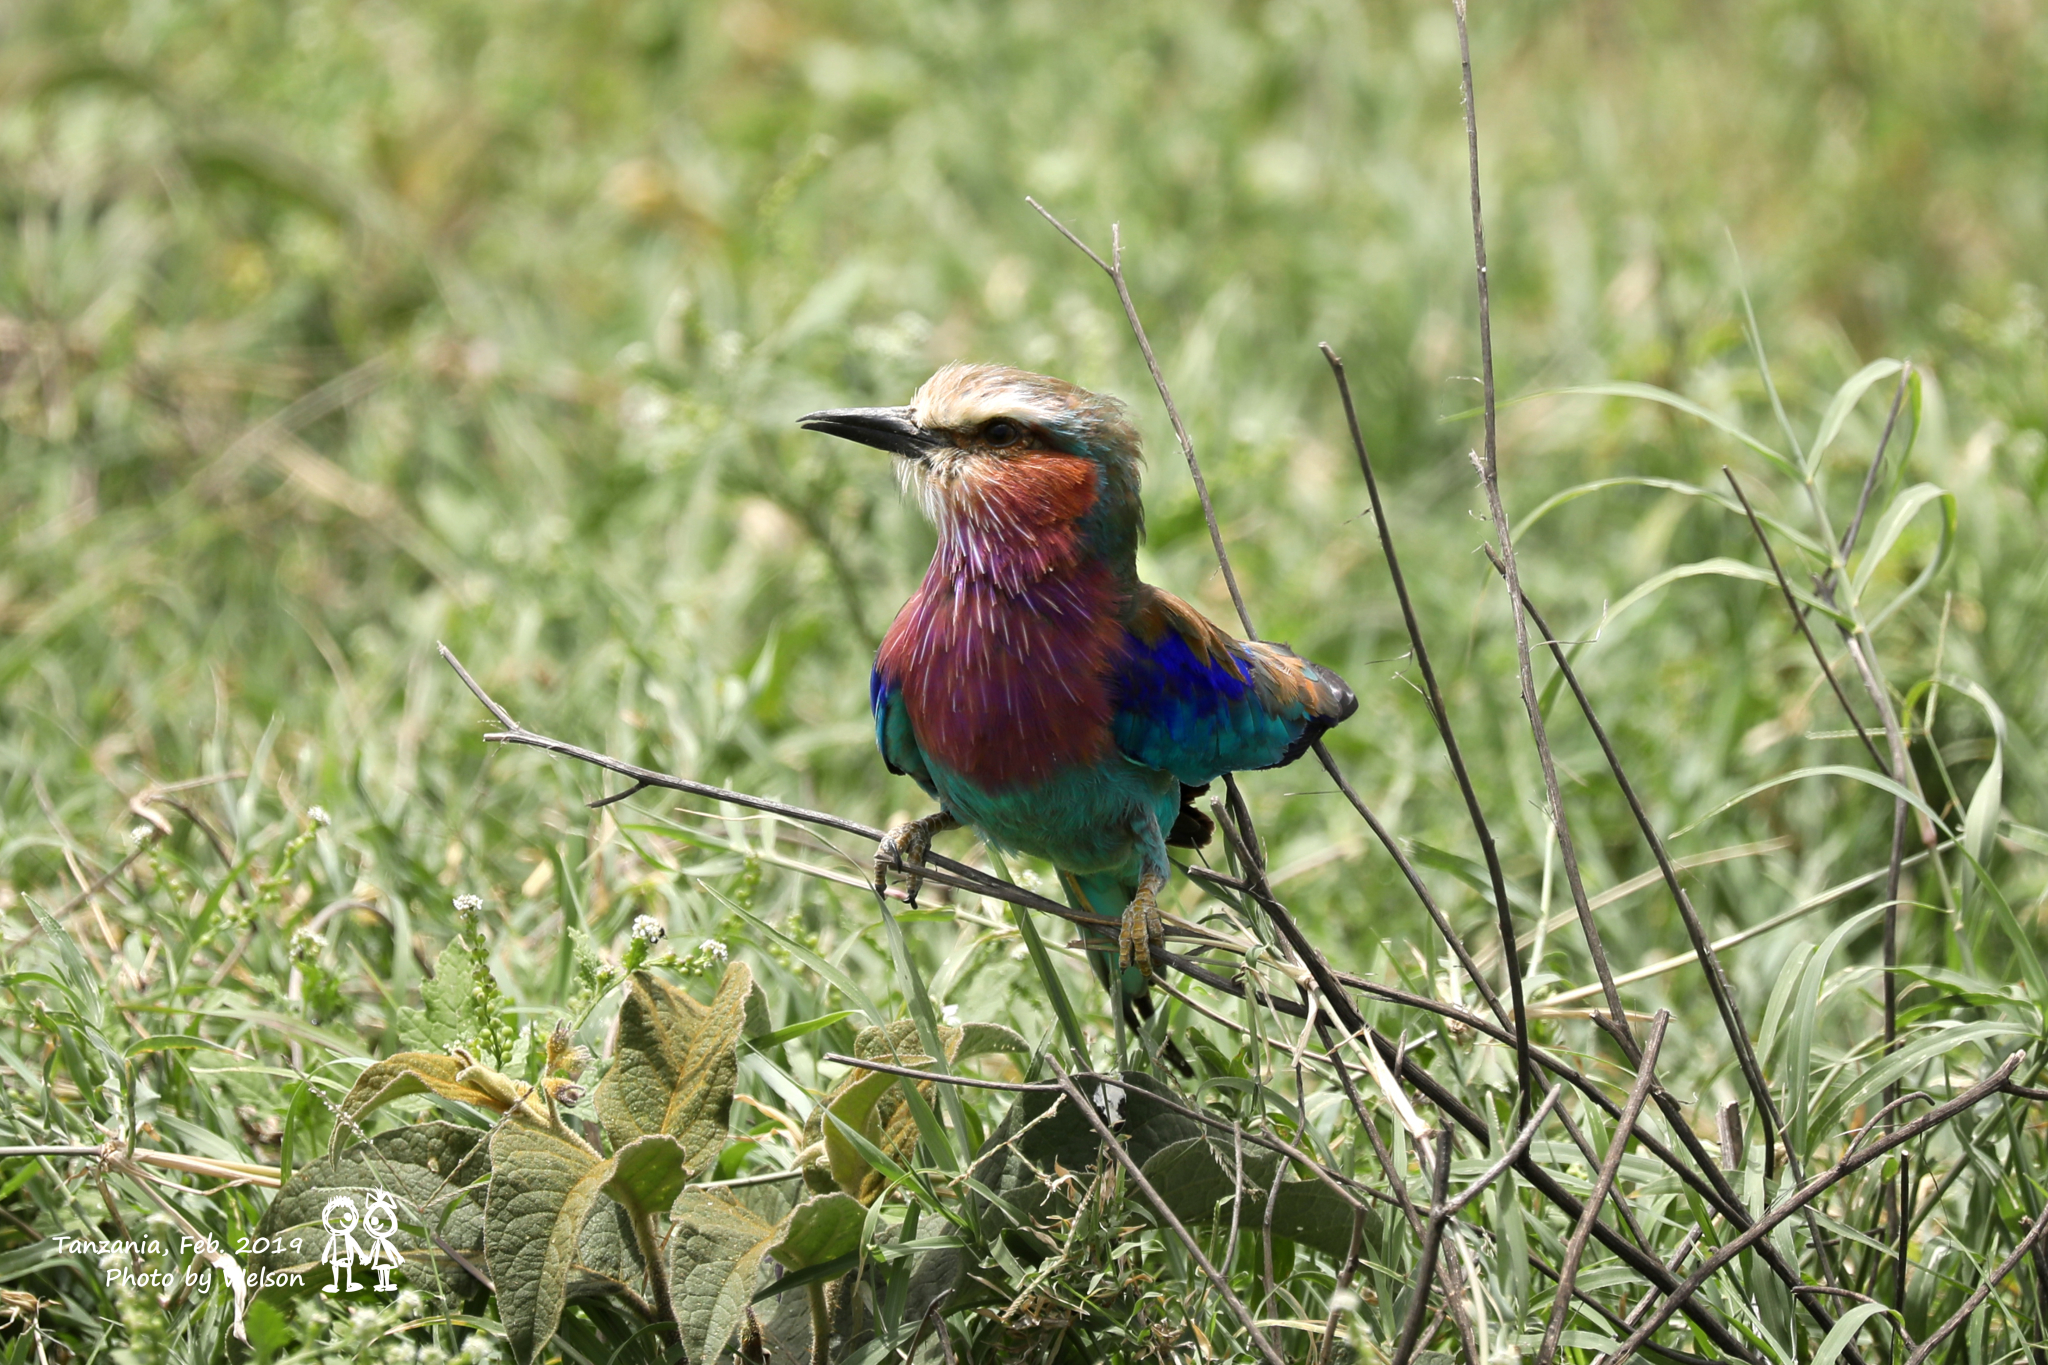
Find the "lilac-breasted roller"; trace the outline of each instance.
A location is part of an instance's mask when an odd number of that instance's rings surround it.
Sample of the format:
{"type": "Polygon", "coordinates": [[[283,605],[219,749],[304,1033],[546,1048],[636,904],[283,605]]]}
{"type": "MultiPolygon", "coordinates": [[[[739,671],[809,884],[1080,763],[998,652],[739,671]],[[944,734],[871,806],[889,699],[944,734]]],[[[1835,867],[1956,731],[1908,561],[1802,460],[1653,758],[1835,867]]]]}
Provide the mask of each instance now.
{"type": "Polygon", "coordinates": [[[876,888],[896,861],[920,864],[935,832],[967,824],[996,846],[1050,860],[1076,910],[1121,919],[1119,955],[1127,999],[1146,1013],[1144,995],[1164,933],[1156,900],[1170,873],[1168,846],[1206,843],[1211,824],[1191,800],[1223,772],[1284,766],[1357,708],[1344,680],[1278,644],[1238,641],[1176,597],[1138,580],[1134,553],[1143,533],[1139,439],[1118,399],[1004,366],[951,364],[924,383],[908,406],[812,412],[799,424],[899,455],[900,477],[938,530],[938,546],[920,587],[891,624],[872,671],[871,700],[879,748],[890,771],[912,777],[941,811],[893,829],[877,853],[876,888]]]}

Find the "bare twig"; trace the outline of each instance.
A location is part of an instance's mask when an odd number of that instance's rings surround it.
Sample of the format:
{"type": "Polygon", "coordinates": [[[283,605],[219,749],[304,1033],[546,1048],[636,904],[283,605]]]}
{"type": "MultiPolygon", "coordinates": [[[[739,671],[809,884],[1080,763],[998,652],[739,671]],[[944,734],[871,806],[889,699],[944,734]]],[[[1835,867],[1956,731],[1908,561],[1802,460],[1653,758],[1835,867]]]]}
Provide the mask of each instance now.
{"type": "Polygon", "coordinates": [[[1411,1297],[1392,1359],[1394,1365],[1408,1365],[1420,1340],[1442,1235],[1447,1218],[1444,1213],[1451,1162],[1453,1135],[1447,1128],[1436,1133],[1436,1149],[1432,1183],[1431,1207],[1419,1253],[1417,1269],[1412,1279],[1411,1297]]]}
{"type": "MultiPolygon", "coordinates": [[[[1767,1154],[1775,1142],[1776,1115],[1770,1092],[1741,1019],[1731,986],[1663,843],[1625,772],[1618,755],[1555,635],[1526,593],[1520,594],[1523,611],[1550,645],[1553,658],[1600,747],[1672,895],[1744,1075],[1765,1126],[1765,1146],[1767,1154]]],[[[1505,577],[1506,565],[1489,553],[1495,569],[1505,577]]]]}
{"type": "MultiPolygon", "coordinates": [[[[879,843],[885,832],[840,816],[658,772],[524,728],[478,684],[458,658],[444,645],[437,645],[441,655],[473,695],[504,728],[481,736],[486,743],[515,744],[565,756],[634,780],[640,789],[661,788],[761,811],[794,821],[822,826],[879,843]]],[[[929,853],[924,874],[928,880],[996,898],[1092,927],[1115,927],[1117,920],[1083,913],[942,855],[929,853]]]]}
{"type": "Polygon", "coordinates": [[[1995,1289],[2040,1242],[2044,1234],[2048,1232],[2048,1214],[2033,1219],[2033,1226],[2008,1258],[1987,1276],[1977,1290],[1907,1358],[1906,1365],[1921,1365],[1940,1343],[1962,1326],[1995,1289]]]}
{"type": "MultiPolygon", "coordinates": [[[[1883,923],[1883,1015],[1886,1055],[1898,1046],[1898,908],[1908,807],[1905,799],[1895,797],[1883,923]]],[[[1875,673],[1873,658],[1863,651],[1868,637],[1859,624],[1855,630],[1841,630],[1847,649],[1885,729],[1890,757],[1889,774],[1900,787],[1915,787],[1900,726],[1889,699],[1875,673]]],[[[1913,371],[1911,361],[1904,362],[1886,422],[1866,472],[1855,513],[1840,542],[1836,560],[1844,568],[1856,544],[1913,371]]],[[[1902,1154],[1896,1191],[1890,1196],[1897,1245],[1894,1260],[1894,1305],[1903,1311],[1910,1265],[1911,1207],[1914,1183],[1909,1154],[1902,1154]]],[[[1836,568],[1832,564],[1815,582],[1817,597],[1832,606],[1835,601],[1836,568]]],[[[1897,1102],[1901,1087],[1896,1082],[1886,1088],[1887,1107],[1897,1102]]],[[[1932,831],[1923,818],[1922,837],[1932,855],[1932,831]]],[[[1866,744],[1881,770],[1887,768],[1865,736],[1866,744]]]]}
{"type": "Polygon", "coordinates": [[[1123,269],[1119,226],[1112,223],[1112,258],[1107,262],[1038,202],[1027,195],[1026,202],[1106,274],[1113,283],[1134,336],[1165,407],[1195,486],[1223,578],[1247,637],[1256,641],[1258,637],[1227,553],[1216,515],[1191,439],[1157,361],[1132,298],[1123,269]]]}
{"type": "MultiPolygon", "coordinates": [[[[1899,379],[1886,421],[1862,485],[1855,513],[1840,543],[1838,558],[1845,565],[1857,542],[1862,524],[1880,472],[1914,369],[1913,363],[1909,360],[1902,364],[1899,379]]],[[[1831,591],[1835,572],[1832,567],[1823,576],[1821,585],[1823,592],[1831,591]]]]}
{"type": "Polygon", "coordinates": [[[1615,1182],[1622,1159],[1654,1080],[1655,1066],[1670,1018],[1668,1011],[1659,1010],[1652,1024],[1638,1064],[1639,1072],[1579,1220],[1567,1243],[1553,1306],[1537,1356],[1537,1365],[1549,1365],[1555,1356],[1569,1312],[1576,1275],[1590,1235],[1591,1227],[1615,1182]]]}
{"type": "MultiPolygon", "coordinates": [[[[523,729],[474,679],[444,646],[444,658],[505,730],[485,737],[487,742],[518,743],[581,760],[653,787],[675,790],[838,830],[878,842],[882,832],[838,816],[660,773],[523,729]]],[[[1445,1086],[1378,1032],[1363,1028],[1347,1001],[1338,1015],[1349,1032],[1357,1032],[1413,1086],[1453,1122],[1484,1144],[1490,1135],[1486,1123],[1445,1086]]],[[[931,854],[926,873],[953,872],[963,889],[1078,920],[1074,911],[960,863],[931,854]]],[[[1296,1002],[1278,999],[1211,971],[1184,957],[1166,952],[1162,962],[1219,991],[1252,999],[1281,1012],[1305,1018],[1307,1010],[1296,1002]]],[[[1657,1260],[1597,1223],[1593,1236],[1653,1285],[1668,1292],[1678,1283],[1657,1260]]],[[[1583,1205],[1525,1153],[1517,1171],[1570,1218],[1576,1219],[1583,1205]]],[[[1755,1354],[1714,1314],[1695,1308],[1687,1311],[1716,1348],[1747,1361],[1755,1354]]],[[[1565,1064],[1546,1057],[1542,1063],[1603,1104],[1610,1104],[1589,1081],[1565,1064]]],[[[1700,1179],[1660,1145],[1649,1148],[1691,1184],[1700,1179]]],[[[1708,1188],[1701,1191],[1725,1214],[1741,1207],[1728,1192],[1708,1188]]],[[[1260,1135],[1246,1134],[1252,1142],[1263,1143],[1260,1135]]],[[[954,1077],[967,1084],[993,1084],[954,1077]]]]}
{"type": "Polygon", "coordinates": [[[1326,344],[1320,347],[1335,377],[1373,513],[1374,522],[1423,684],[1425,698],[1453,771],[1488,870],[1511,988],[1512,1016],[1504,1015],[1480,973],[1404,857],[1339,773],[1326,748],[1319,740],[1315,747],[1319,758],[1383,844],[1389,848],[1465,967],[1504,1025],[1512,1026],[1516,1040],[1518,1076],[1525,1102],[1533,1093],[1520,960],[1501,863],[1452,726],[1397,555],[1375,475],[1341,359],[1326,344]]]}
{"type": "Polygon", "coordinates": [[[1770,565],[1795,624],[1806,641],[1829,686],[1873,760],[1881,769],[1885,767],[1884,760],[1833,671],[1807,620],[1807,614],[1795,596],[1766,532],[1732,470],[1726,465],[1722,470],[1742,507],[1770,565]]]}
{"type": "Polygon", "coordinates": [[[1361,1247],[1364,1222],[1362,1214],[1355,1213],[1349,1247],[1330,1298],[1330,1309],[1324,1332],[1323,1346],[1318,1358],[1320,1365],[1331,1365],[1336,1345],[1338,1320],[1361,1258],[1361,1247]]]}
{"type": "Polygon", "coordinates": [[[1957,1096],[1859,1151],[1849,1154],[1781,1200],[1738,1235],[1728,1240],[1660,1303],[1655,1311],[1606,1359],[1622,1363],[1691,1298],[1705,1281],[1762,1239],[1787,1218],[1805,1208],[1828,1189],[1885,1154],[1936,1127],[2000,1091],[2025,1058],[2024,1052],[2015,1051],[1990,1075],[1957,1096]]]}
{"type": "MultiPolygon", "coordinates": [[[[1515,606],[1521,599],[1519,566],[1499,486],[1496,393],[1490,326],[1490,287],[1482,208],[1475,98],[1465,1],[1453,0],[1460,46],[1462,90],[1467,144],[1481,362],[1484,452],[1479,468],[1502,560],[1515,636],[1520,692],[1545,781],[1547,798],[1574,905],[1598,976],[1604,988],[1616,1040],[1633,1061],[1636,1048],[1584,890],[1536,689],[1526,618],[1515,606]]],[[[1520,1013],[1519,962],[1509,956],[1517,977],[1517,1009],[1520,1013]]],[[[1523,1077],[1525,1113],[1530,1081],[1525,1069],[1523,1077]]],[[[1500,906],[1506,935],[1507,906],[1500,906]]]]}
{"type": "Polygon", "coordinates": [[[1437,1257],[1445,1229],[1458,1213],[1507,1171],[1522,1162],[1539,1127],[1562,1095],[1562,1086],[1553,1086],[1500,1157],[1454,1198],[1446,1198],[1452,1150],[1452,1133],[1441,1129],[1436,1144],[1431,1212],[1425,1230],[1410,1305],[1392,1360],[1393,1365],[1407,1365],[1419,1343],[1428,1287],[1435,1276],[1437,1257]]]}
{"type": "MultiPolygon", "coordinates": [[[[1713,942],[1709,940],[1664,844],[1628,778],[1617,753],[1556,636],[1525,592],[1520,600],[1531,621],[1550,644],[1552,656],[1608,762],[1611,771],[1666,882],[1713,997],[1760,1115],[1767,1172],[1772,1168],[1776,1134],[1783,1126],[1713,942]]],[[[1654,1100],[1713,1188],[1712,1201],[1739,1229],[1748,1227],[1751,1216],[1687,1123],[1676,1100],[1659,1085],[1653,1091],[1654,1100]]],[[[1758,1247],[1758,1255],[1790,1289],[1802,1281],[1767,1241],[1758,1247]]],[[[1827,1331],[1833,1327],[1833,1317],[1810,1297],[1801,1300],[1806,1312],[1827,1331]]],[[[1835,1276],[1816,1226],[1815,1239],[1830,1283],[1835,1276]]],[[[1843,1351],[1853,1365],[1862,1365],[1860,1354],[1852,1342],[1843,1351]]],[[[1795,1179],[1804,1179],[1790,1149],[1795,1179]]]]}

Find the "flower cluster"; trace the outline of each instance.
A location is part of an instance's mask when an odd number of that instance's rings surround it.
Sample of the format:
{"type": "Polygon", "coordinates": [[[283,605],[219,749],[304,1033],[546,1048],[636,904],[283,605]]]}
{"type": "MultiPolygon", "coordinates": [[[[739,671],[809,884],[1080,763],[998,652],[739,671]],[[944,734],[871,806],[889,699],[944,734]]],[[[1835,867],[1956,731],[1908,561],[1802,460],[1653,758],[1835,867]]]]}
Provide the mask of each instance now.
{"type": "Polygon", "coordinates": [[[727,946],[719,940],[706,938],[693,951],[676,959],[674,965],[679,972],[691,976],[706,976],[722,974],[730,956],[727,946]]]}
{"type": "Polygon", "coordinates": [[[658,921],[647,915],[640,915],[633,921],[628,942],[621,961],[621,969],[627,973],[637,970],[646,963],[654,946],[666,937],[666,928],[658,921]]]}

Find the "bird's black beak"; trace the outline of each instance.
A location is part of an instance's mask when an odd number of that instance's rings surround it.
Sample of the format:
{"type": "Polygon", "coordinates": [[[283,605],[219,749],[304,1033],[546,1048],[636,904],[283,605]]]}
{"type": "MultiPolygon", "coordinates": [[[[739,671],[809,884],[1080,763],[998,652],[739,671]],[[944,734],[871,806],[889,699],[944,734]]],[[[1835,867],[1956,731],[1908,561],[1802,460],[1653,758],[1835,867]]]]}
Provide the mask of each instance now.
{"type": "Polygon", "coordinates": [[[814,412],[799,419],[800,427],[822,432],[914,459],[921,458],[942,442],[912,421],[909,407],[834,409],[814,412]]]}

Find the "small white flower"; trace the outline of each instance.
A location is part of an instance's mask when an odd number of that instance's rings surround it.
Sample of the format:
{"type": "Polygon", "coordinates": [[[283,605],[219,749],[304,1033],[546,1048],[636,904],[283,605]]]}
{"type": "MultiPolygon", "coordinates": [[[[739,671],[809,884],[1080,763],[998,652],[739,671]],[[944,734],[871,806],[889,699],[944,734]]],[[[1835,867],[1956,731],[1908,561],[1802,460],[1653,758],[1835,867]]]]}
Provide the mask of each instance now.
{"type": "Polygon", "coordinates": [[[291,943],[293,950],[303,949],[316,953],[327,944],[324,936],[307,928],[301,928],[293,932],[291,943]]]}
{"type": "Polygon", "coordinates": [[[728,960],[728,950],[726,945],[718,940],[706,939],[699,945],[698,952],[720,962],[728,960]]]}
{"type": "Polygon", "coordinates": [[[149,825],[138,825],[129,832],[128,839],[131,844],[138,847],[150,839],[155,831],[149,825]]]}
{"type": "Polygon", "coordinates": [[[453,905],[458,912],[478,912],[482,909],[483,903],[481,897],[475,894],[465,893],[454,898],[453,905]]]}
{"type": "Polygon", "coordinates": [[[324,828],[330,827],[332,823],[332,816],[320,804],[309,807],[306,813],[308,820],[317,827],[324,828]]]}
{"type": "Polygon", "coordinates": [[[630,931],[632,939],[643,941],[651,945],[666,937],[666,929],[661,923],[649,916],[642,915],[635,918],[630,931]]]}
{"type": "Polygon", "coordinates": [[[957,1026],[961,1023],[959,1007],[953,1004],[948,1004],[943,1007],[941,1019],[942,1024],[946,1026],[957,1026]]]}

